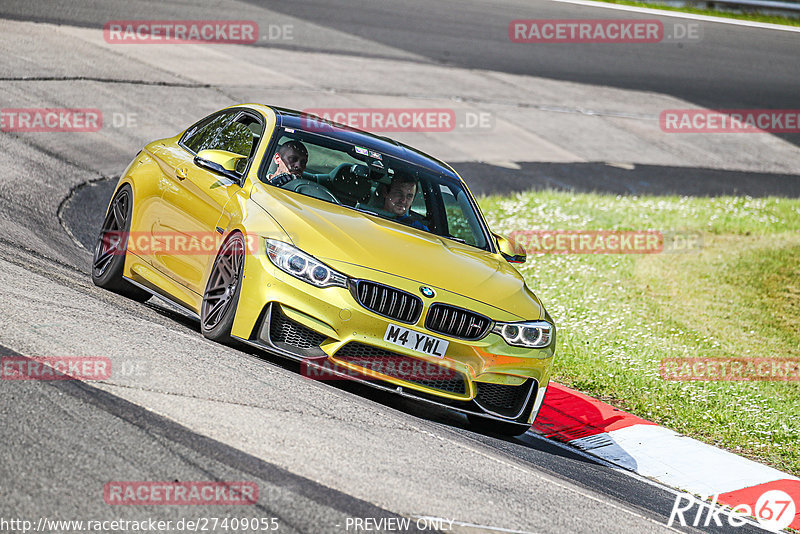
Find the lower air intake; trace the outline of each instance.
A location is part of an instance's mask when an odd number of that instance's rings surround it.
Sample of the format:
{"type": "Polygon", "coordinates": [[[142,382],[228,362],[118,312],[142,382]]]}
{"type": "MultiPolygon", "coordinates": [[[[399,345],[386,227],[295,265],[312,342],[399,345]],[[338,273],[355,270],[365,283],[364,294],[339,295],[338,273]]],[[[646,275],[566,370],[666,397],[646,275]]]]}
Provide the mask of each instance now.
{"type": "Polygon", "coordinates": [[[308,349],[318,347],[326,338],[326,336],[309,329],[303,325],[291,320],[282,313],[277,305],[273,305],[270,323],[270,338],[273,343],[278,342],[302,349],[308,349]]]}
{"type": "Polygon", "coordinates": [[[467,390],[464,375],[452,369],[430,362],[395,353],[376,347],[355,342],[350,342],[334,354],[333,358],[339,361],[355,365],[374,372],[441,391],[459,395],[465,395],[467,390]]]}
{"type": "Polygon", "coordinates": [[[529,379],[521,385],[510,385],[475,382],[477,390],[475,401],[483,408],[487,410],[506,417],[517,417],[523,409],[531,391],[535,383],[533,379],[529,379]]]}

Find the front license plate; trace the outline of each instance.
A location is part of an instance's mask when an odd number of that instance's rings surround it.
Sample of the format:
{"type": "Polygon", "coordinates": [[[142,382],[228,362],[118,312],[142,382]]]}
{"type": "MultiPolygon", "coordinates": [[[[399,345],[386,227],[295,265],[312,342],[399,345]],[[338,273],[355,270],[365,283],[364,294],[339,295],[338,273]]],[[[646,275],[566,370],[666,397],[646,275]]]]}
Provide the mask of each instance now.
{"type": "Polygon", "coordinates": [[[417,332],[401,326],[389,324],[385,333],[384,340],[399,346],[416,351],[421,353],[439,358],[443,358],[446,352],[449,342],[445,340],[417,332]]]}

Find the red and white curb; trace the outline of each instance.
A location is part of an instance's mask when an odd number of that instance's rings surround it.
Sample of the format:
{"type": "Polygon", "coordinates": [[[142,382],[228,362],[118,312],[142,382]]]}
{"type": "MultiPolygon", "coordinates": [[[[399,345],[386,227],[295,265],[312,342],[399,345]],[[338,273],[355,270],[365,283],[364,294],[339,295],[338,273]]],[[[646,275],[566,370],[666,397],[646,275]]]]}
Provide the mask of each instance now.
{"type": "Polygon", "coordinates": [[[758,498],[769,490],[780,490],[790,495],[797,505],[797,512],[789,527],[800,529],[800,479],[772,468],[685,436],[628,413],[560,384],[550,382],[541,408],[533,426],[534,431],[544,436],[570,445],[608,462],[669,486],[692,494],[706,496],[719,495],[717,502],[731,506],[746,504],[754,510],[758,498]]]}

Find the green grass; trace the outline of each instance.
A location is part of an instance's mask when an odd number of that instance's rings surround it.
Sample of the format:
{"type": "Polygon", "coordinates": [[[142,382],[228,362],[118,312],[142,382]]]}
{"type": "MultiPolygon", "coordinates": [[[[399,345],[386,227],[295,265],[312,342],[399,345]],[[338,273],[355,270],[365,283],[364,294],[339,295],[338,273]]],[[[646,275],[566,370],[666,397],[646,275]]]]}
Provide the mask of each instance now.
{"type": "Polygon", "coordinates": [[[667,381],[661,378],[658,365],[663,358],[688,357],[733,357],[800,358],[800,201],[791,199],[734,197],[702,198],[621,196],[540,191],[505,197],[483,197],[479,202],[493,230],[507,234],[515,230],[537,229],[564,230],[577,229],[652,230],[701,232],[703,244],[701,252],[649,254],[532,254],[520,269],[532,289],[541,298],[560,329],[554,379],[682,433],[738,453],[800,476],[800,382],[667,381]]]}
{"type": "Polygon", "coordinates": [[[630,0],[597,0],[602,2],[648,8],[682,12],[703,15],[720,17],[791,26],[800,26],[800,18],[787,16],[769,15],[762,14],[756,11],[750,12],[738,12],[690,7],[682,7],[672,6],[655,2],[642,2],[630,0]]]}

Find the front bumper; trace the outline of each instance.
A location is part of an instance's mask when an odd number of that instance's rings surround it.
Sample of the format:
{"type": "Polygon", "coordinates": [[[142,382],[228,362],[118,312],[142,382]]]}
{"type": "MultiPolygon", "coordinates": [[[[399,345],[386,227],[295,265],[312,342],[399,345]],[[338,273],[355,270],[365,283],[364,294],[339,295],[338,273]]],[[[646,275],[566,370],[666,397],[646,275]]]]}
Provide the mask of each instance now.
{"type": "MultiPolygon", "coordinates": [[[[415,324],[402,323],[380,315],[362,306],[348,289],[336,287],[318,288],[295,278],[275,268],[264,253],[247,255],[241,294],[232,333],[237,338],[283,356],[302,361],[304,374],[317,379],[350,379],[467,413],[518,423],[531,423],[540,407],[550,375],[554,346],[543,349],[528,349],[510,346],[498,335],[490,333],[478,341],[463,340],[427,330],[424,325],[428,308],[436,301],[471,310],[498,321],[513,321],[519,318],[484,303],[438,288],[436,298],[423,299],[423,312],[415,324]],[[449,341],[447,351],[441,359],[384,341],[384,333],[391,324],[449,341]]],[[[345,273],[352,277],[376,281],[413,294],[420,292],[418,282],[356,266],[351,266],[345,273]]]]}

